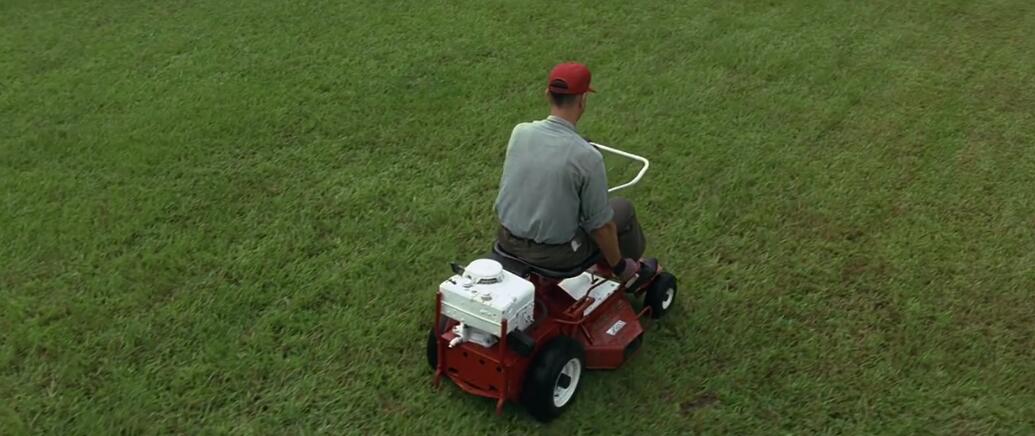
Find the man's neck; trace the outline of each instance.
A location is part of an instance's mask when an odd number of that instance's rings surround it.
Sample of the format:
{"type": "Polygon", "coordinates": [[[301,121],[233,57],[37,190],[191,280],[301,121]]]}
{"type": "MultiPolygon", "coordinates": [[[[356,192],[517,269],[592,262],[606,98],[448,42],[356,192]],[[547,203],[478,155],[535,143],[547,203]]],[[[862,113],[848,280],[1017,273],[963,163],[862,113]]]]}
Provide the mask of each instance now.
{"type": "Polygon", "coordinates": [[[551,115],[559,117],[567,121],[573,125],[571,126],[577,126],[578,116],[570,111],[556,108],[551,108],[551,115]]]}

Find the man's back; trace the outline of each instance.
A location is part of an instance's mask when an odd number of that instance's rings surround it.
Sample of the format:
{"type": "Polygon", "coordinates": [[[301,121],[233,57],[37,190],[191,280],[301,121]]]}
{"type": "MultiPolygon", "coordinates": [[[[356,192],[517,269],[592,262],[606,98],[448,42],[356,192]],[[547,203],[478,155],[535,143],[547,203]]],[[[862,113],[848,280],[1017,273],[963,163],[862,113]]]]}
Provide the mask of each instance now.
{"type": "Polygon", "coordinates": [[[588,232],[610,222],[613,213],[607,198],[607,184],[602,155],[592,146],[580,137],[571,123],[557,116],[551,116],[545,120],[519,124],[512,133],[508,147],[499,193],[495,206],[501,224],[515,236],[545,244],[564,244],[572,240],[580,227],[588,232]]]}

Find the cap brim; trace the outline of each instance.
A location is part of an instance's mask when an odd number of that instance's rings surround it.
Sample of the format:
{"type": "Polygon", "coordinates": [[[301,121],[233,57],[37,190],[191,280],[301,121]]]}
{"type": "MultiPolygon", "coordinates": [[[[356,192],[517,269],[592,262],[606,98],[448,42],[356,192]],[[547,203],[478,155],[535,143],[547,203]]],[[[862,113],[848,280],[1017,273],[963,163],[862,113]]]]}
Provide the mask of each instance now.
{"type": "Polygon", "coordinates": [[[572,92],[571,90],[562,88],[558,88],[547,86],[547,90],[556,94],[572,95],[576,95],[581,94],[588,92],[597,92],[591,87],[587,87],[587,90],[584,92],[572,92]]]}

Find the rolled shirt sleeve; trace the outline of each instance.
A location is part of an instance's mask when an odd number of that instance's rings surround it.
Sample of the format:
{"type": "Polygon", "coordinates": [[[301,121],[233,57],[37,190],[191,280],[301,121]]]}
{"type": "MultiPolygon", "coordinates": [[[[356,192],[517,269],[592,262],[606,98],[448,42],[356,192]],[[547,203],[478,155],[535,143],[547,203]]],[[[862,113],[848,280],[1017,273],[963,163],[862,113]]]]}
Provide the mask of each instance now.
{"type": "Polygon", "coordinates": [[[608,201],[607,175],[603,159],[599,153],[594,149],[592,153],[587,153],[586,158],[582,160],[583,177],[580,194],[580,225],[587,233],[600,228],[613,219],[613,210],[608,201]]]}

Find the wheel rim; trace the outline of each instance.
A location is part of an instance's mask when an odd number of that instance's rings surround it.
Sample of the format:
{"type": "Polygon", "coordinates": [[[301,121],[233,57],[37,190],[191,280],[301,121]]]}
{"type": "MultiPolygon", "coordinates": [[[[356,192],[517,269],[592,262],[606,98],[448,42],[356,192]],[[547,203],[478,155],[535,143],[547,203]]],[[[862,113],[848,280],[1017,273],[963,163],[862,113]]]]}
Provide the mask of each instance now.
{"type": "Polygon", "coordinates": [[[672,303],[674,299],[675,289],[670,287],[665,291],[664,298],[661,303],[662,309],[668,309],[672,303]]]}
{"type": "Polygon", "coordinates": [[[556,379],[553,394],[553,400],[554,406],[559,408],[565,406],[572,398],[577,388],[581,374],[581,362],[576,358],[571,358],[564,366],[556,379]]]}

